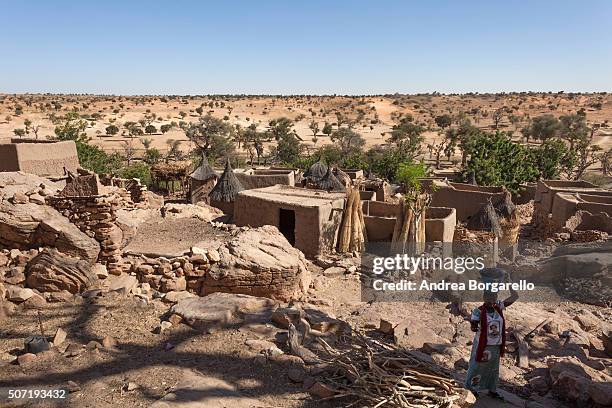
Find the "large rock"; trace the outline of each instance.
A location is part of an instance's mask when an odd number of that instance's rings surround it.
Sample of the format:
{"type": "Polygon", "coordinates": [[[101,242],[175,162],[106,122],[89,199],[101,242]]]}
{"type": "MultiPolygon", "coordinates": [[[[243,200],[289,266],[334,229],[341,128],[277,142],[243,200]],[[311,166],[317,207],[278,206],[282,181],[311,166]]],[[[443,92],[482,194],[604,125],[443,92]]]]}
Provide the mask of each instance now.
{"type": "Polygon", "coordinates": [[[129,294],[138,284],[138,280],[133,276],[123,273],[118,276],[114,276],[110,279],[109,288],[108,286],[109,291],[115,291],[123,295],[129,294]]]}
{"type": "Polygon", "coordinates": [[[35,257],[28,263],[26,271],[26,283],[28,287],[34,288],[42,292],[54,292],[67,291],[71,293],[80,293],[98,283],[98,278],[88,262],[66,255],[56,250],[51,250],[42,252],[35,257]]]}
{"type": "Polygon", "coordinates": [[[42,246],[51,246],[66,254],[78,257],[92,263],[97,259],[100,248],[97,241],[83,233],[65,217],[52,207],[32,203],[22,204],[13,204],[4,199],[0,205],[0,244],[14,248],[32,248],[42,246]]]}
{"type": "Polygon", "coordinates": [[[29,299],[36,293],[31,289],[13,285],[6,285],[6,298],[11,301],[17,303],[24,302],[29,299]]]}
{"type": "Polygon", "coordinates": [[[221,327],[236,320],[263,321],[269,321],[276,304],[270,299],[239,294],[219,293],[215,293],[204,297],[187,298],[180,300],[171,309],[170,313],[180,315],[188,324],[200,329],[208,329],[221,327]]]}
{"type": "Polygon", "coordinates": [[[612,406],[612,378],[604,373],[596,370],[584,364],[578,359],[574,357],[569,358],[551,359],[548,361],[549,373],[553,387],[553,391],[562,398],[573,402],[580,406],[612,406]]]}
{"type": "Polygon", "coordinates": [[[122,232],[122,246],[126,246],[136,234],[138,227],[156,216],[159,216],[159,209],[118,209],[116,212],[117,218],[115,222],[122,232]]]}
{"type": "Polygon", "coordinates": [[[239,293],[285,300],[299,296],[307,290],[310,283],[310,275],[307,269],[305,258],[301,251],[291,246],[284,236],[274,226],[265,226],[240,232],[233,238],[218,249],[219,261],[213,264],[209,273],[205,274],[201,293],[205,295],[215,292],[222,292],[239,293]]]}
{"type": "Polygon", "coordinates": [[[394,336],[394,342],[399,346],[410,349],[415,349],[423,347],[427,343],[444,345],[450,342],[438,334],[435,326],[431,326],[417,318],[410,318],[402,321],[395,327],[393,332],[394,336]]]}
{"type": "Polygon", "coordinates": [[[0,191],[0,196],[4,196],[5,199],[12,198],[16,193],[28,195],[36,194],[47,195],[52,195],[57,193],[63,187],[61,183],[52,182],[46,178],[19,171],[17,172],[0,172],[0,185],[2,188],[0,191]]]}
{"type": "Polygon", "coordinates": [[[602,332],[602,340],[605,352],[610,357],[612,357],[612,324],[606,324],[603,329],[602,332]]]}

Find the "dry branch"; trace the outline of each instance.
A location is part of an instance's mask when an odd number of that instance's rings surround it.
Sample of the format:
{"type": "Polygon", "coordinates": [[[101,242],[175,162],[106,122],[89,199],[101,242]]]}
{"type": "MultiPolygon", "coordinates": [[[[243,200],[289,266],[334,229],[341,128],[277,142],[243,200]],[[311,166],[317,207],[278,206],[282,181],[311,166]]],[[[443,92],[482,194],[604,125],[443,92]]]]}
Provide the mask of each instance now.
{"type": "Polygon", "coordinates": [[[321,339],[317,339],[328,355],[326,362],[328,366],[320,381],[336,393],[328,399],[347,398],[354,401],[351,405],[375,407],[433,407],[451,407],[454,401],[461,399],[463,390],[451,377],[450,372],[431,363],[420,360],[409,351],[390,344],[385,344],[365,337],[356,332],[348,336],[342,337],[337,346],[333,347],[321,339]]]}

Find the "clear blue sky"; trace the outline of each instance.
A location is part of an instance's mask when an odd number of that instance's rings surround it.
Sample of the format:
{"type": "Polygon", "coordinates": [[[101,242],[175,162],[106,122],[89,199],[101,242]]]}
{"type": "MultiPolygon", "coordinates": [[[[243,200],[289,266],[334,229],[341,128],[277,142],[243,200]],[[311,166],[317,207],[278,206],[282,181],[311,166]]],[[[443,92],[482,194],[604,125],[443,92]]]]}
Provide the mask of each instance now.
{"type": "Polygon", "coordinates": [[[529,91],[612,91],[612,0],[441,1],[336,1],[332,0],[232,1],[40,0],[0,0],[0,92],[74,92],[128,94],[291,93],[380,93],[529,91]]]}

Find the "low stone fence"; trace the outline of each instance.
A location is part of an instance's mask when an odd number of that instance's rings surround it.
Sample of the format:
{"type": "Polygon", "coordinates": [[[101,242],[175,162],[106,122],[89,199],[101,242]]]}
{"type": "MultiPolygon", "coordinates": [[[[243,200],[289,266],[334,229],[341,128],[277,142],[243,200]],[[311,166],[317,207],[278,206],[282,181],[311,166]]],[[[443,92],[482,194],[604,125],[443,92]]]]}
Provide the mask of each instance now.
{"type": "Polygon", "coordinates": [[[124,261],[129,265],[130,271],[136,274],[138,281],[149,284],[154,289],[161,292],[182,291],[186,290],[197,295],[201,295],[203,288],[203,282],[212,265],[220,260],[219,254],[216,250],[211,249],[193,254],[173,257],[157,256],[149,256],[142,254],[125,254],[124,261]]]}

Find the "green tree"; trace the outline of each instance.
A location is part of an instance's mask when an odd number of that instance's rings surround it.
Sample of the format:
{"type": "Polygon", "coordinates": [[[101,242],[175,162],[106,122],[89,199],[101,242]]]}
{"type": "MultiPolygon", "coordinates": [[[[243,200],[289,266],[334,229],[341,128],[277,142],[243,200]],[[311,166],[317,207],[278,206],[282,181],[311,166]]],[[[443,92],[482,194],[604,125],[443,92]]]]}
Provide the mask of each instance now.
{"type": "Polygon", "coordinates": [[[330,138],[332,142],[337,143],[341,150],[343,154],[349,154],[362,149],[365,144],[365,139],[358,133],[348,128],[340,128],[331,134],[330,138]]]}
{"type": "Polygon", "coordinates": [[[144,131],[148,134],[153,134],[157,132],[157,128],[154,125],[150,124],[146,126],[144,131]]]}
{"type": "Polygon", "coordinates": [[[100,148],[96,146],[89,145],[89,139],[86,134],[87,122],[80,117],[77,112],[68,112],[62,119],[58,119],[57,125],[54,130],[57,140],[75,140],[80,166],[86,169],[99,173],[105,173],[116,174],[121,167],[122,159],[118,153],[108,154],[100,148]]]}
{"type": "Polygon", "coordinates": [[[534,139],[544,141],[551,138],[556,137],[560,129],[560,123],[558,119],[554,116],[550,114],[544,114],[533,119],[526,133],[528,135],[527,139],[528,141],[530,136],[534,139]]]}
{"type": "Polygon", "coordinates": [[[573,114],[571,115],[565,115],[560,117],[560,121],[559,136],[569,142],[570,146],[570,150],[574,150],[574,146],[581,141],[586,140],[589,136],[590,130],[587,125],[585,116],[580,114],[573,114]]]}
{"type": "Polygon", "coordinates": [[[117,174],[122,166],[122,157],[117,153],[109,154],[105,152],[100,148],[89,144],[85,142],[78,141],[76,142],[77,152],[79,159],[80,166],[84,168],[95,172],[99,174],[117,174]]]}
{"type": "Polygon", "coordinates": [[[447,114],[443,114],[435,117],[435,122],[440,128],[444,129],[452,124],[452,118],[451,116],[447,114]]]}
{"type": "Polygon", "coordinates": [[[116,125],[112,124],[108,126],[105,129],[106,134],[110,136],[115,135],[119,132],[119,128],[116,125]]]}
{"type": "MultiPolygon", "coordinates": [[[[249,145],[255,152],[257,156],[257,161],[260,165],[260,159],[264,152],[264,144],[263,146],[264,135],[260,132],[257,131],[257,126],[254,122],[246,128],[244,132],[244,137],[245,143],[249,145]]],[[[252,162],[252,156],[251,158],[251,164],[252,162]]]]}
{"type": "Polygon", "coordinates": [[[282,162],[286,164],[291,164],[295,162],[298,158],[302,150],[298,140],[294,134],[290,133],[279,137],[281,138],[278,141],[276,152],[277,158],[282,162]]]}
{"type": "Polygon", "coordinates": [[[421,186],[419,179],[427,176],[427,170],[426,166],[422,163],[410,163],[406,162],[404,163],[400,163],[396,171],[395,180],[403,184],[406,191],[416,192],[420,192],[421,186]]]}
{"type": "Polygon", "coordinates": [[[467,151],[472,140],[483,133],[477,127],[472,125],[468,119],[460,124],[457,128],[449,129],[446,132],[446,137],[449,142],[444,149],[445,153],[449,158],[454,152],[457,146],[461,152],[462,156],[461,162],[464,167],[467,160],[467,151]]]}
{"type": "Polygon", "coordinates": [[[333,130],[333,129],[332,125],[328,122],[325,122],[324,126],[321,132],[329,137],[331,134],[333,130]]]}
{"type": "Polygon", "coordinates": [[[136,178],[140,180],[144,184],[148,186],[151,185],[151,173],[149,165],[145,163],[141,162],[136,162],[121,169],[119,172],[120,177],[128,179],[136,178]]]}
{"type": "Polygon", "coordinates": [[[313,137],[317,138],[316,137],[316,136],[319,131],[319,126],[317,122],[313,120],[313,121],[310,122],[309,127],[310,129],[313,133],[313,137]]]}
{"type": "Polygon", "coordinates": [[[504,186],[513,191],[518,191],[522,183],[536,180],[541,173],[535,164],[535,155],[532,149],[513,142],[509,134],[500,132],[494,134],[482,133],[474,137],[469,144],[467,151],[469,158],[464,169],[464,177],[470,174],[474,174],[477,184],[485,186],[504,186]]]}
{"type": "Polygon", "coordinates": [[[209,114],[199,118],[198,122],[189,124],[185,131],[186,136],[197,146],[199,155],[203,153],[211,160],[215,160],[219,158],[228,156],[233,152],[235,148],[232,141],[233,131],[230,125],[219,119],[209,114]]]}
{"type": "Polygon", "coordinates": [[[564,141],[556,138],[547,138],[541,145],[534,149],[534,163],[538,170],[540,179],[558,179],[563,172],[570,174],[575,165],[576,158],[574,152],[570,151],[564,141]]]}
{"type": "Polygon", "coordinates": [[[285,117],[280,118],[271,120],[269,123],[269,132],[274,139],[278,141],[282,138],[291,135],[295,136],[295,132],[293,128],[294,124],[290,119],[285,117]]]}
{"type": "Polygon", "coordinates": [[[65,115],[63,119],[60,119],[54,130],[57,139],[62,140],[71,140],[78,142],[87,143],[89,139],[84,131],[87,127],[87,122],[80,117],[77,112],[70,112],[65,115]]]}
{"type": "Polygon", "coordinates": [[[422,134],[425,130],[425,128],[412,122],[405,118],[403,118],[399,123],[392,128],[390,141],[396,145],[399,150],[405,157],[406,161],[413,161],[413,159],[421,153],[421,146],[424,139],[422,134]]]}

